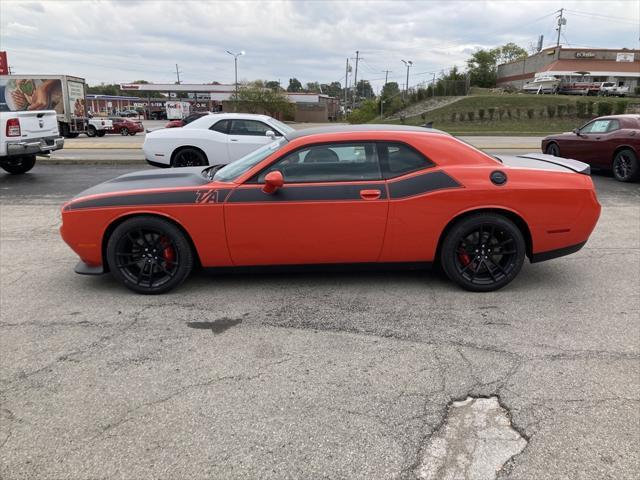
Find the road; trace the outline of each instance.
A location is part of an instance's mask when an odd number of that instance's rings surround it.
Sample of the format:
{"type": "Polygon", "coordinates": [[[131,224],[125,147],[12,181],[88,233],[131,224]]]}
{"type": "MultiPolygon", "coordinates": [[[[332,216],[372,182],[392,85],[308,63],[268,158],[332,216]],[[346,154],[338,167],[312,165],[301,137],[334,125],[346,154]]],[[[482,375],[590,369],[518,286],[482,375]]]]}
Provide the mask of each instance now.
{"type": "Polygon", "coordinates": [[[108,277],[82,277],[71,272],[77,258],[58,236],[59,204],[87,186],[140,167],[39,165],[24,176],[0,175],[0,478],[350,478],[416,478],[430,439],[446,421],[449,404],[470,396],[496,396],[527,445],[498,472],[499,479],[637,479],[640,435],[640,186],[620,184],[607,176],[593,176],[603,208],[601,220],[586,247],[572,256],[524,267],[519,277],[503,291],[485,294],[465,293],[432,272],[396,272],[235,275],[197,275],[172,294],[157,297],[133,295],[108,277]]]}

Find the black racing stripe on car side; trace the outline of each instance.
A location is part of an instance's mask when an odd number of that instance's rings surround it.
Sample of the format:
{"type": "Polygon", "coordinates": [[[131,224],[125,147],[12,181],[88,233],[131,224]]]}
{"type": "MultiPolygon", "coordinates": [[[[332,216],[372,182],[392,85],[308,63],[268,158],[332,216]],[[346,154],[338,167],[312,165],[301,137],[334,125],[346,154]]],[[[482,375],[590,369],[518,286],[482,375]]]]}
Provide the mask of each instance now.
{"type": "Polygon", "coordinates": [[[286,186],[271,194],[264,193],[261,186],[254,188],[238,188],[227,198],[227,203],[293,202],[300,201],[325,201],[348,200],[362,200],[360,193],[363,190],[379,189],[381,194],[380,199],[387,199],[385,185],[382,183],[370,184],[346,185],[332,185],[286,186]]]}
{"type": "Polygon", "coordinates": [[[138,194],[118,195],[85,200],[80,200],[72,203],[67,206],[67,210],[73,210],[89,208],[99,208],[131,206],[152,205],[177,204],[220,203],[225,201],[231,189],[200,189],[197,190],[145,193],[138,194]]]}
{"type": "Polygon", "coordinates": [[[388,183],[390,199],[399,199],[436,191],[437,190],[462,187],[459,183],[443,171],[437,171],[415,176],[405,179],[388,183]]]}

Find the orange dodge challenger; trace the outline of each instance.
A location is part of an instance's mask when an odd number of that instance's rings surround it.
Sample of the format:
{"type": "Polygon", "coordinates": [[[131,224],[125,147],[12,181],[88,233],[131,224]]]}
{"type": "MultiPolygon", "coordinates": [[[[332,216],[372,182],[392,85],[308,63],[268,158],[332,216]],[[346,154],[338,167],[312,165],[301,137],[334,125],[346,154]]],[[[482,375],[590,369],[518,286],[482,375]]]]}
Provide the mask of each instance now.
{"type": "Polygon", "coordinates": [[[207,166],[137,172],[121,176],[82,192],[62,207],[62,238],[81,258],[75,272],[85,274],[101,274],[108,271],[128,288],[146,294],[163,293],[181,284],[197,265],[205,268],[364,264],[424,267],[437,261],[450,279],[469,291],[492,291],[507,285],[520,271],[526,255],[533,263],[576,252],[586,243],[601,213],[586,163],[540,154],[492,157],[443,132],[417,127],[375,125],[306,129],[289,134],[226,166],[207,166]]]}

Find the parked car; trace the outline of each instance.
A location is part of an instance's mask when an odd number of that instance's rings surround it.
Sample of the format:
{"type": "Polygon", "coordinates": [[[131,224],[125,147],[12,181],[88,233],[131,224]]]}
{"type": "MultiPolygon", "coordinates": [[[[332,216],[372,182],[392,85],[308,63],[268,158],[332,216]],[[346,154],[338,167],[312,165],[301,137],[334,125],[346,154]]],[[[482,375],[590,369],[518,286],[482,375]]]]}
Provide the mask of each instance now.
{"type": "Polygon", "coordinates": [[[627,182],[640,180],[640,115],[634,114],[614,115],[597,118],[570,132],[548,136],[542,140],[542,151],[548,154],[582,161],[595,168],[612,171],[615,178],[620,181],[627,182]]]}
{"type": "Polygon", "coordinates": [[[44,155],[64,147],[64,139],[59,132],[56,110],[32,110],[30,111],[0,111],[0,166],[4,170],[12,174],[22,174],[32,169],[36,161],[36,155],[44,155]]]}
{"type": "Polygon", "coordinates": [[[169,121],[165,126],[165,128],[175,128],[182,127],[206,115],[211,114],[208,112],[194,112],[183,119],[173,120],[169,121]]]}
{"type": "Polygon", "coordinates": [[[143,125],[140,121],[127,119],[127,118],[112,117],[111,119],[113,123],[113,125],[111,129],[108,133],[120,134],[124,136],[129,135],[133,136],[140,132],[144,131],[143,125]]]}
{"type": "Polygon", "coordinates": [[[383,125],[322,127],[291,132],[228,165],[130,173],[83,191],[63,206],[61,236],[80,257],[76,273],[101,274],[108,271],[125,286],[139,293],[163,293],[181,284],[197,264],[205,268],[321,264],[388,264],[426,267],[437,259],[450,279],[471,291],[492,291],[505,286],[515,278],[527,257],[534,263],[573,253],[585,245],[601,213],[587,164],[538,153],[495,158],[447,134],[418,127],[383,125]]]}
{"type": "Polygon", "coordinates": [[[125,110],[117,112],[116,115],[119,117],[137,117],[140,115],[138,111],[129,109],[130,110],[125,110]]]}
{"type": "Polygon", "coordinates": [[[165,110],[157,110],[149,112],[149,119],[152,120],[165,120],[167,119],[166,112],[165,110]]]}
{"type": "Polygon", "coordinates": [[[264,145],[295,130],[291,127],[267,115],[224,113],[218,114],[206,115],[180,128],[154,130],[146,135],[143,148],[147,162],[157,167],[179,167],[209,165],[226,164],[238,159],[264,145]]]}
{"type": "Polygon", "coordinates": [[[629,86],[620,86],[615,82],[602,82],[599,93],[599,95],[606,96],[616,96],[623,97],[627,95],[630,90],[629,86]]]}

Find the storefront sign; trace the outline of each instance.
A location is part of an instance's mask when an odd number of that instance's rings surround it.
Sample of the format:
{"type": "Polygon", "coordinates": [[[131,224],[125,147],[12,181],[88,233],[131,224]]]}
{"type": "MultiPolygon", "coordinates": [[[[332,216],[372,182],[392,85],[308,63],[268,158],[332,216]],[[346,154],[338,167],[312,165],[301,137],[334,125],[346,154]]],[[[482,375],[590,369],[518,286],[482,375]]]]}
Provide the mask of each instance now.
{"type": "Polygon", "coordinates": [[[635,58],[635,54],[634,53],[624,52],[618,52],[616,56],[616,62],[634,62],[635,58]]]}
{"type": "Polygon", "coordinates": [[[576,58],[593,58],[595,57],[595,53],[594,52],[578,51],[575,55],[576,58]]]}

